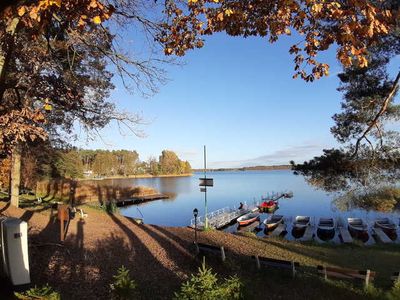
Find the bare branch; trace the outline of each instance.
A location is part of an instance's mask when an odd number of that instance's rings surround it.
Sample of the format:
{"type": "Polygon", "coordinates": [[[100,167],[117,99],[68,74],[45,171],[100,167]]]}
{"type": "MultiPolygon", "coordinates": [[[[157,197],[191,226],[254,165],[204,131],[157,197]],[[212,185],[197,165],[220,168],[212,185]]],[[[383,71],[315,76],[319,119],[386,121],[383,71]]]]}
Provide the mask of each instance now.
{"type": "Polygon", "coordinates": [[[399,71],[395,80],[393,84],[393,86],[390,92],[382,104],[381,108],[362,135],[356,141],[354,153],[352,154],[352,158],[353,158],[357,155],[361,141],[366,138],[367,135],[370,131],[377,123],[379,119],[385,112],[386,111],[389,104],[397,89],[398,84],[400,80],[400,71],[399,71]]]}

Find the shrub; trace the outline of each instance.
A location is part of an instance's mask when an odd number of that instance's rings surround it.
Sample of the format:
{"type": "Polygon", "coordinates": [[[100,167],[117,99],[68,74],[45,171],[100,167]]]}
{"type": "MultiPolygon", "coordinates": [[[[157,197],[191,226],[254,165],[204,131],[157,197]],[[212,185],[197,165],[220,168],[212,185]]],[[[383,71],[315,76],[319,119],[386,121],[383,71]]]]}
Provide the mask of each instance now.
{"type": "Polygon", "coordinates": [[[118,270],[116,275],[113,276],[114,280],[114,281],[110,286],[112,297],[114,299],[132,299],[135,295],[137,285],[136,284],[130,277],[129,272],[130,271],[123,266],[121,266],[118,270]]]}
{"type": "Polygon", "coordinates": [[[397,281],[393,287],[389,292],[387,292],[386,298],[389,300],[400,300],[400,281],[397,281]]]}
{"type": "Polygon", "coordinates": [[[109,202],[108,202],[100,206],[101,209],[108,213],[113,214],[117,212],[118,212],[118,208],[115,202],[111,201],[109,202]]]}
{"type": "Polygon", "coordinates": [[[237,276],[226,279],[221,283],[219,283],[216,274],[213,273],[211,268],[206,268],[205,263],[203,263],[197,274],[193,274],[189,280],[181,286],[180,292],[175,293],[175,299],[178,300],[208,300],[241,299],[242,297],[241,290],[242,284],[237,276]]]}
{"type": "Polygon", "coordinates": [[[55,291],[47,284],[46,285],[42,287],[38,287],[36,286],[22,293],[18,293],[16,291],[14,295],[17,299],[26,300],[38,299],[47,300],[60,300],[61,298],[59,293],[55,291]]]}

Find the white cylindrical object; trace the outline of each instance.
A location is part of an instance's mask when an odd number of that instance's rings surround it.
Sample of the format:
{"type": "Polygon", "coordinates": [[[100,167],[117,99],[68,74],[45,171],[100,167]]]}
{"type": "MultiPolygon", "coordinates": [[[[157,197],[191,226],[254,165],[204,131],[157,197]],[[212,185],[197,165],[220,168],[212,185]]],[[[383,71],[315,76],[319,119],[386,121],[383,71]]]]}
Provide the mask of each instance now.
{"type": "Polygon", "coordinates": [[[2,259],[6,275],[10,280],[13,285],[22,285],[30,283],[29,258],[28,253],[28,241],[27,237],[28,231],[28,226],[26,222],[16,218],[8,218],[1,222],[1,233],[2,259]]]}

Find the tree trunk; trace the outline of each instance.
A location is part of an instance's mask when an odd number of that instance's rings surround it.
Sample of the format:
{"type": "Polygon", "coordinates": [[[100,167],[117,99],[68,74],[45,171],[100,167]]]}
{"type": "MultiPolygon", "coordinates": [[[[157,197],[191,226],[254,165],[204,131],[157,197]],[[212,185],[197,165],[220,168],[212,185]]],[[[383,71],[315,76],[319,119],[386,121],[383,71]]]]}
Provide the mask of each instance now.
{"type": "Polygon", "coordinates": [[[12,206],[18,207],[19,205],[19,194],[20,188],[21,166],[21,148],[18,144],[13,150],[12,152],[11,171],[11,184],[10,201],[12,206]]]}

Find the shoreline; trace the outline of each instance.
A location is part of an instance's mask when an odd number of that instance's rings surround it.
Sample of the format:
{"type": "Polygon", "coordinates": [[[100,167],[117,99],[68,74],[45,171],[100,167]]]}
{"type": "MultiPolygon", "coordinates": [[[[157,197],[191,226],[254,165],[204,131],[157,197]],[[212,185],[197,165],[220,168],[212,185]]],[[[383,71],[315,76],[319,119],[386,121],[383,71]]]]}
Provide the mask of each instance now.
{"type": "Polygon", "coordinates": [[[138,175],[118,176],[110,176],[99,178],[81,178],[75,180],[77,181],[98,181],[116,179],[136,179],[155,178],[163,178],[182,177],[189,177],[193,176],[193,173],[187,173],[183,174],[172,174],[154,175],[146,174],[138,175]]]}

